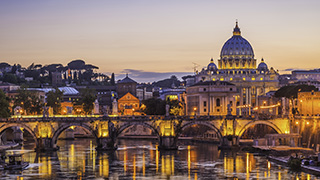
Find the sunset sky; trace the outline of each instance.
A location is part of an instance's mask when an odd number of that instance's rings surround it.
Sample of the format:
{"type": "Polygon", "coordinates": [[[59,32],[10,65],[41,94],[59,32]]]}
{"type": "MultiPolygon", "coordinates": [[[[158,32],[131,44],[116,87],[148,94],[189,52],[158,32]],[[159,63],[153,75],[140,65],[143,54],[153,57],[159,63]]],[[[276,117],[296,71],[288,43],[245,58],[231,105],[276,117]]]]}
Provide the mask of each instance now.
{"type": "Polygon", "coordinates": [[[248,40],[254,49],[255,57],[260,63],[262,56],[266,63],[283,73],[290,69],[310,69],[319,68],[320,46],[320,0],[308,1],[285,0],[250,1],[180,0],[128,0],[106,1],[98,0],[94,1],[70,0],[18,0],[12,1],[0,1],[0,62],[7,62],[12,65],[17,62],[23,66],[28,66],[32,63],[43,64],[60,63],[64,65],[75,59],[83,59],[87,63],[100,67],[99,72],[110,74],[114,71],[120,79],[127,71],[135,80],[149,82],[168,77],[173,74],[180,76],[184,74],[193,74],[193,62],[199,64],[199,70],[208,64],[212,56],[216,64],[223,44],[232,36],[232,33],[237,18],[243,37],[248,40]]]}

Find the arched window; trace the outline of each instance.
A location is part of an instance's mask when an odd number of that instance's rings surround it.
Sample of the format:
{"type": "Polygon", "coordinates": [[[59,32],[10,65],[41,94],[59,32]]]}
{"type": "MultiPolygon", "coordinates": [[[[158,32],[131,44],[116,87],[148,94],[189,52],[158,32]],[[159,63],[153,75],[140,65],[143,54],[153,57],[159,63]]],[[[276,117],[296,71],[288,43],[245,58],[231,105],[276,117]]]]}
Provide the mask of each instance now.
{"type": "Polygon", "coordinates": [[[220,98],[217,98],[216,101],[216,106],[219,107],[220,107],[220,98]]]}

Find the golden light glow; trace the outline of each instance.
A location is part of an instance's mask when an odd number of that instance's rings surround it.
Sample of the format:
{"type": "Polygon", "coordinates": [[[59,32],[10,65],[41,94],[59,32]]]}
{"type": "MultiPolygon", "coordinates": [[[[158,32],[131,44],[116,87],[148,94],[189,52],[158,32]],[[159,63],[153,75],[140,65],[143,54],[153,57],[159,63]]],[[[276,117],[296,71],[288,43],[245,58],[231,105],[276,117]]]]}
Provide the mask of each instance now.
{"type": "Polygon", "coordinates": [[[156,145],[156,172],[158,172],[159,164],[159,156],[158,145],[156,145]]]}
{"type": "Polygon", "coordinates": [[[136,157],[134,154],[133,161],[133,175],[132,176],[134,180],[136,179],[136,157]]]}
{"type": "Polygon", "coordinates": [[[298,123],[300,122],[296,121],[296,125],[300,124],[298,123]]]}
{"type": "Polygon", "coordinates": [[[247,78],[243,78],[244,82],[246,79],[247,78]]]}
{"type": "Polygon", "coordinates": [[[230,78],[230,81],[234,80],[232,79],[234,78],[230,78]]]}
{"type": "Polygon", "coordinates": [[[255,79],[255,77],[252,77],[253,82],[255,79]]]}
{"type": "Polygon", "coordinates": [[[190,145],[188,145],[188,177],[190,178],[191,162],[191,158],[190,145]]]}
{"type": "Polygon", "coordinates": [[[307,121],[306,124],[309,125],[309,121],[307,121]]]}
{"type": "Polygon", "coordinates": [[[264,78],[260,78],[261,82],[263,79],[264,78]]]}

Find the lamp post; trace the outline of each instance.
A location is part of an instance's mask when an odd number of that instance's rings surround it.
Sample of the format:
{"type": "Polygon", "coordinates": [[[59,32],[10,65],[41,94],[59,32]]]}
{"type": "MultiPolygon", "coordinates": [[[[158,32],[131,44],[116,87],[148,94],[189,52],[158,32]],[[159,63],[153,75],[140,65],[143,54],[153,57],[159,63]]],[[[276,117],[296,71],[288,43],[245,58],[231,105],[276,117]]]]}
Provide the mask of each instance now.
{"type": "Polygon", "coordinates": [[[196,116],[196,112],[197,108],[195,106],[193,110],[194,110],[194,116],[196,116]]]}

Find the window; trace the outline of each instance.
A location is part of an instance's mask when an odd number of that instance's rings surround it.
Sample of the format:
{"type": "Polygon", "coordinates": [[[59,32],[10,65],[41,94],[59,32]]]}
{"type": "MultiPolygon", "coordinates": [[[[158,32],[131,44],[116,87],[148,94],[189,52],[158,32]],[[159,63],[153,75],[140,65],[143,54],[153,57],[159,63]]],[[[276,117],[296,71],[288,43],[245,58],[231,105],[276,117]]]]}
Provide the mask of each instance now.
{"type": "Polygon", "coordinates": [[[229,103],[232,107],[233,103],[231,100],[229,103]]]}
{"type": "Polygon", "coordinates": [[[204,108],[205,107],[206,107],[207,104],[205,100],[203,103],[204,108]]]}
{"type": "Polygon", "coordinates": [[[206,108],[204,108],[204,112],[206,112],[206,108]]]}
{"type": "Polygon", "coordinates": [[[206,91],[206,88],[203,88],[203,91],[206,91]]]}
{"type": "Polygon", "coordinates": [[[216,106],[219,107],[220,107],[220,99],[218,97],[216,100],[216,106]]]}
{"type": "Polygon", "coordinates": [[[230,92],[231,91],[234,89],[230,88],[230,92]]]}

